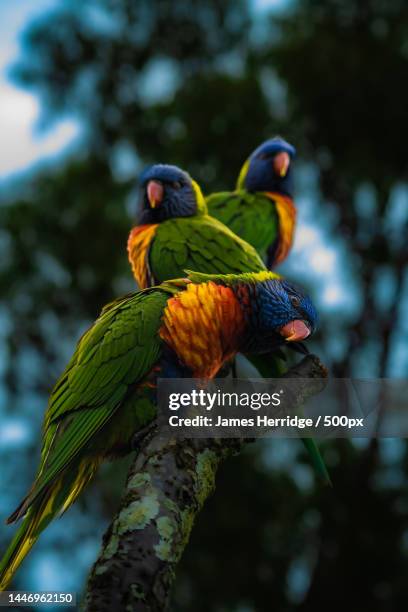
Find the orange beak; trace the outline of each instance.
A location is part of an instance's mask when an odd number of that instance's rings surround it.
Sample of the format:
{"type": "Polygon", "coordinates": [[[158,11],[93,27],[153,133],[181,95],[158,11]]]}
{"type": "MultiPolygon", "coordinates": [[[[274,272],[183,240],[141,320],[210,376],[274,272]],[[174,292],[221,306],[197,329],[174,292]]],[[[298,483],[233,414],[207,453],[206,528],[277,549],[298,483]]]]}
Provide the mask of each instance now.
{"type": "Polygon", "coordinates": [[[290,163],[290,155],[286,152],[280,152],[274,157],[273,162],[273,167],[276,174],[282,178],[286,176],[290,163]]]}
{"type": "Polygon", "coordinates": [[[156,208],[162,202],[164,193],[164,189],[162,184],[156,181],[150,180],[147,186],[147,195],[151,208],[156,208]]]}
{"type": "Polygon", "coordinates": [[[308,337],[311,333],[310,329],[303,320],[293,320],[281,328],[279,333],[284,337],[286,341],[301,341],[308,337]]]}

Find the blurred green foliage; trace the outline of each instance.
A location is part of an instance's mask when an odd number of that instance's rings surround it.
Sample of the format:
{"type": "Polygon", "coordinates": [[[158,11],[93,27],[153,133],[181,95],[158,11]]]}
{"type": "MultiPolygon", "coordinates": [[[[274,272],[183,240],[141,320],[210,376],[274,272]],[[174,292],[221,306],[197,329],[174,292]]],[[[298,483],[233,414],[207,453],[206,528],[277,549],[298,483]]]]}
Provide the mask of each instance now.
{"type": "MultiPolygon", "coordinates": [[[[5,376],[10,402],[32,389],[44,395],[68,358],[76,338],[105,302],[133,287],[124,250],[134,202],[134,177],[119,180],[117,169],[127,157],[138,170],[143,162],[164,161],[185,166],[207,191],[233,185],[242,160],[262,139],[279,132],[297,144],[301,159],[318,170],[321,193],[350,251],[362,294],[362,309],[343,332],[344,355],[331,355],[332,371],[340,376],[356,375],[355,355],[369,360],[371,375],[392,375],[393,335],[398,333],[406,279],[408,219],[390,223],[391,188],[407,180],[406,129],[408,46],[408,8],[402,0],[294,1],[279,13],[257,15],[249,3],[243,1],[91,0],[64,2],[53,13],[29,25],[24,37],[24,49],[12,73],[17,80],[42,98],[45,124],[67,112],[79,116],[85,131],[80,151],[60,169],[46,170],[25,183],[18,198],[8,198],[0,208],[1,245],[0,288],[5,305],[8,366],[5,376]],[[393,290],[392,307],[382,310],[378,303],[379,272],[391,273],[393,290]],[[370,184],[375,203],[367,216],[355,204],[359,187],[370,184]],[[20,363],[27,351],[38,366],[23,376],[20,363]]],[[[222,468],[216,492],[201,515],[180,568],[174,596],[174,609],[200,611],[339,610],[382,612],[401,609],[407,594],[407,500],[404,482],[408,473],[408,455],[402,445],[396,458],[388,461],[387,448],[375,443],[360,448],[345,442],[327,444],[326,456],[335,486],[331,491],[315,483],[295,442],[288,443],[291,452],[285,462],[277,455],[287,447],[284,443],[258,444],[222,468]]],[[[112,477],[117,481],[117,469],[111,465],[91,491],[98,489],[108,518],[117,504],[117,491],[110,497],[112,477]]],[[[327,327],[322,330],[327,337],[336,331],[327,327]]]]}

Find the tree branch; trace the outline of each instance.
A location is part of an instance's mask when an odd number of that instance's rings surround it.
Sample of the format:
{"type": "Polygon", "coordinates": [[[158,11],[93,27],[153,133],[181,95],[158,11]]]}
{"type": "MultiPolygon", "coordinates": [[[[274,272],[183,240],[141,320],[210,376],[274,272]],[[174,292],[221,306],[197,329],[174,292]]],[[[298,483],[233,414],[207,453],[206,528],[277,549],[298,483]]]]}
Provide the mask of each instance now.
{"type": "MultiPolygon", "coordinates": [[[[214,489],[216,472],[220,463],[230,455],[239,451],[248,441],[240,439],[195,439],[175,440],[163,439],[151,432],[141,443],[141,448],[131,467],[120,509],[103,538],[102,550],[89,576],[83,608],[86,612],[162,611],[167,609],[176,566],[188,541],[194,521],[205,501],[214,489]]],[[[305,394],[313,395],[322,389],[322,380],[313,390],[309,382],[302,387],[301,378],[326,378],[327,371],[316,356],[310,354],[284,375],[289,378],[298,378],[299,402],[305,400],[305,394]]]]}

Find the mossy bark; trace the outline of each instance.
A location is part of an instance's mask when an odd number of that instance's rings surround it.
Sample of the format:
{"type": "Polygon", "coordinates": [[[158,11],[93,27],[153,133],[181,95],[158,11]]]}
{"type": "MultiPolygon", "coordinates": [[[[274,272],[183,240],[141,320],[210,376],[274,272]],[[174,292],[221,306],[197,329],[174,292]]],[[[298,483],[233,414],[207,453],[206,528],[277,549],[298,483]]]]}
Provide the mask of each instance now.
{"type": "MultiPolygon", "coordinates": [[[[141,443],[141,448],[131,467],[120,509],[103,538],[102,551],[91,571],[82,610],[89,612],[128,612],[161,612],[167,609],[176,566],[188,541],[196,516],[215,487],[215,478],[219,464],[230,455],[239,451],[248,440],[224,439],[199,439],[169,440],[150,433],[141,443]]],[[[310,355],[288,371],[285,377],[322,379],[327,374],[317,357],[310,355]]],[[[305,401],[305,394],[319,392],[308,384],[303,388],[300,379],[298,400],[305,401]]]]}

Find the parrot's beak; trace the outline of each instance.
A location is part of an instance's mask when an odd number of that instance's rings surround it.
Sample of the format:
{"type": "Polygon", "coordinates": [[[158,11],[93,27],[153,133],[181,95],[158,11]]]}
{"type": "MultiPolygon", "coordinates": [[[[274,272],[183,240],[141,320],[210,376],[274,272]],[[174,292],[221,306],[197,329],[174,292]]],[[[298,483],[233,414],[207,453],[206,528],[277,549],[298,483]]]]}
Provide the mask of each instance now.
{"type": "Polygon", "coordinates": [[[154,180],[150,180],[147,186],[147,195],[151,208],[155,208],[160,205],[163,199],[164,194],[164,190],[163,185],[159,182],[154,180]]]}
{"type": "Polygon", "coordinates": [[[290,163],[290,155],[286,152],[280,152],[274,157],[273,164],[274,172],[282,178],[286,176],[290,163]]]}
{"type": "Polygon", "coordinates": [[[293,320],[288,323],[280,329],[279,333],[284,337],[286,341],[291,342],[296,342],[301,341],[307,338],[311,333],[309,326],[302,320],[293,320]]]}

